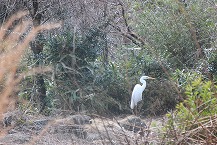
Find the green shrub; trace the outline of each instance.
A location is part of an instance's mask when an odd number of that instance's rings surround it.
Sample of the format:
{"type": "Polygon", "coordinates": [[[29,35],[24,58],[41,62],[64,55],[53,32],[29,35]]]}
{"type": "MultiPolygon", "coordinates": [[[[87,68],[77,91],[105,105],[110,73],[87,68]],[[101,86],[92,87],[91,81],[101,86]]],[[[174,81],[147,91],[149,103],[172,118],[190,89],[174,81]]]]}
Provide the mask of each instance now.
{"type": "Polygon", "coordinates": [[[202,80],[202,77],[198,77],[197,79],[187,84],[185,89],[185,93],[187,97],[185,101],[177,104],[175,112],[169,113],[167,114],[168,120],[167,124],[165,128],[166,133],[165,137],[167,141],[172,140],[174,144],[178,142],[181,143],[198,143],[207,142],[213,143],[213,141],[217,139],[217,135],[216,128],[217,122],[215,119],[217,110],[216,106],[217,104],[216,91],[217,86],[210,81],[206,81],[202,80]]]}
{"type": "Polygon", "coordinates": [[[46,57],[44,64],[52,67],[53,69],[52,73],[48,74],[45,79],[47,87],[47,96],[49,102],[50,100],[50,105],[57,108],[77,110],[81,111],[86,101],[91,98],[87,97],[94,93],[94,83],[95,77],[93,73],[94,71],[92,64],[101,53],[101,50],[105,41],[103,37],[103,33],[98,29],[93,28],[87,32],[83,35],[79,34],[68,29],[63,32],[62,34],[58,34],[53,36],[51,35],[47,43],[46,43],[44,52],[46,57]]]}
{"type": "Polygon", "coordinates": [[[189,126],[188,125],[188,122],[192,123],[196,122],[199,118],[203,118],[203,117],[215,115],[217,111],[217,109],[215,106],[217,105],[216,90],[217,85],[216,87],[211,81],[202,81],[202,78],[199,78],[195,80],[188,85],[187,85],[185,94],[187,95],[187,99],[182,103],[181,103],[176,106],[177,112],[177,116],[180,120],[180,122],[184,122],[187,123],[185,127],[189,126]]]}
{"type": "Polygon", "coordinates": [[[102,90],[100,91],[103,92],[104,90],[104,95],[109,101],[103,104],[107,106],[107,111],[114,114],[119,114],[124,112],[129,111],[129,99],[128,84],[125,77],[124,76],[120,71],[120,68],[116,65],[112,63],[110,63],[105,67],[107,68],[100,67],[104,69],[99,73],[96,73],[98,77],[96,78],[95,85],[102,90]]]}

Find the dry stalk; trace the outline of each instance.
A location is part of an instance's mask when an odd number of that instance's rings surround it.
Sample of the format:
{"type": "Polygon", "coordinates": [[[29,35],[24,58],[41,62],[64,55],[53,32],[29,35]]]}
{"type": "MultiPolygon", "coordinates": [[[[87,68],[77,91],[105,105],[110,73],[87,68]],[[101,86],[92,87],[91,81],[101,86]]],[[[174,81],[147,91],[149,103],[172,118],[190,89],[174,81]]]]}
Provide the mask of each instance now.
{"type": "Polygon", "coordinates": [[[60,27],[60,24],[49,24],[41,25],[37,27],[33,28],[31,28],[31,21],[24,21],[20,23],[15,26],[13,26],[13,22],[16,20],[23,20],[21,19],[29,13],[25,12],[20,12],[15,15],[11,16],[11,17],[6,23],[1,26],[0,33],[0,81],[1,85],[0,92],[0,120],[2,120],[2,114],[6,111],[8,106],[10,102],[15,100],[14,98],[10,97],[14,90],[16,86],[25,75],[30,75],[34,73],[37,73],[49,70],[47,69],[44,70],[40,69],[32,69],[31,71],[23,73],[24,74],[17,74],[17,70],[20,62],[26,49],[28,48],[30,41],[32,41],[39,31],[46,30],[55,28],[60,27]],[[9,29],[13,28],[13,30],[9,29]]]}
{"type": "Polygon", "coordinates": [[[189,143],[198,144],[217,144],[217,117],[215,114],[214,116],[210,116],[199,119],[198,121],[193,123],[192,126],[197,126],[197,127],[187,131],[179,137],[179,138],[176,144],[181,144],[189,142],[189,143]]]}

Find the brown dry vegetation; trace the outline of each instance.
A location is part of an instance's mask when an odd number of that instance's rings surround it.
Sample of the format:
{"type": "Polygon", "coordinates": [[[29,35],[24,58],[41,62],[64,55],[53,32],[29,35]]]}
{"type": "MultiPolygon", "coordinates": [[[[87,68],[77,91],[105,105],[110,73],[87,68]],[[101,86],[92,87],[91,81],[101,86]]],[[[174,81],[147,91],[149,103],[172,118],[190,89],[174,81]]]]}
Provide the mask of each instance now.
{"type": "Polygon", "coordinates": [[[15,15],[12,16],[6,23],[1,26],[0,33],[0,78],[1,88],[0,93],[1,91],[0,98],[0,120],[4,119],[2,114],[7,111],[11,111],[15,109],[15,104],[17,100],[16,95],[15,97],[13,93],[18,89],[17,85],[21,80],[24,76],[35,74],[42,71],[46,71],[49,69],[45,68],[43,69],[41,68],[33,69],[23,73],[19,74],[18,75],[17,70],[21,61],[23,55],[28,47],[29,44],[34,38],[37,34],[39,32],[46,29],[50,29],[58,27],[60,27],[60,24],[56,24],[42,25],[38,27],[32,28],[31,25],[31,21],[27,19],[26,21],[24,18],[27,14],[27,12],[20,12],[15,15]],[[15,23],[19,23],[16,26],[15,23]]]}

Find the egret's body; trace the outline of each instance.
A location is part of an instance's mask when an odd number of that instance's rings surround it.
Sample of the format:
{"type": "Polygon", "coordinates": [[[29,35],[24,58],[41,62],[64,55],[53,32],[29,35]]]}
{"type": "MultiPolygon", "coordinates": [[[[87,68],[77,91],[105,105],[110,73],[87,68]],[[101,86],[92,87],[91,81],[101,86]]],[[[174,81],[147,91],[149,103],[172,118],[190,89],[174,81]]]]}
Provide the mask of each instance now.
{"type": "Polygon", "coordinates": [[[132,110],[136,105],[137,107],[137,103],[142,100],[142,94],[144,90],[146,87],[146,83],[145,81],[142,85],[138,84],[136,84],[133,90],[131,100],[131,105],[130,106],[132,110]]]}
{"type": "Polygon", "coordinates": [[[137,84],[136,84],[134,88],[132,93],[131,100],[130,108],[132,109],[136,108],[134,107],[137,106],[138,102],[142,100],[142,94],[146,87],[146,81],[144,80],[149,79],[154,79],[154,78],[146,76],[142,76],[140,79],[140,81],[142,84],[143,85],[137,84]]]}

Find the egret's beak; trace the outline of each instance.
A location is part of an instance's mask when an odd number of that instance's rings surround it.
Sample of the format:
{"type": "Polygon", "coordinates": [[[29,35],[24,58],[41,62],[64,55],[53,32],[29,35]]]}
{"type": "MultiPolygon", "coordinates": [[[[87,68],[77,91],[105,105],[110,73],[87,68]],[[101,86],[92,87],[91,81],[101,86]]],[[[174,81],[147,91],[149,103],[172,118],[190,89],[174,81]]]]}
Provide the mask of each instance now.
{"type": "Polygon", "coordinates": [[[156,78],[150,77],[147,79],[154,79],[156,78]]]}

